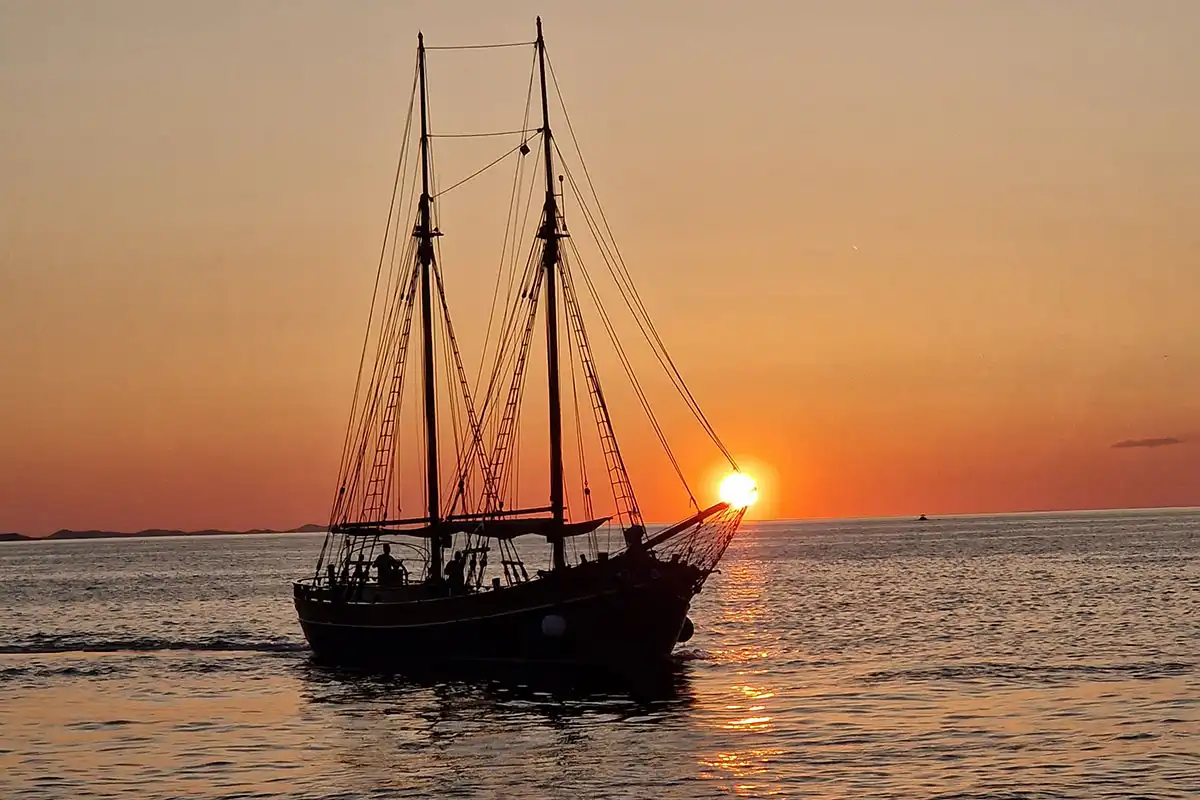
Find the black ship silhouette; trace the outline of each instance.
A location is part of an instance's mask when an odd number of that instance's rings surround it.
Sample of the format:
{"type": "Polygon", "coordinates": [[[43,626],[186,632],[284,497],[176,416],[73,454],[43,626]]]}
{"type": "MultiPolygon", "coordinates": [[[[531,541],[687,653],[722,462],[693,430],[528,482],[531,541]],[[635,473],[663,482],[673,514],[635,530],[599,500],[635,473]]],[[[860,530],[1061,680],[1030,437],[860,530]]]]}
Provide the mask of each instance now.
{"type": "Polygon", "coordinates": [[[630,279],[586,172],[574,176],[551,131],[547,77],[549,64],[539,17],[535,42],[481,47],[533,47],[525,123],[512,149],[475,174],[502,163],[514,164],[515,215],[510,207],[506,245],[520,241],[520,188],[532,182],[544,183],[544,203],[523,265],[514,245],[500,261],[511,263],[510,292],[498,291],[477,386],[468,378],[453,327],[440,264],[438,202],[428,110],[427,49],[418,35],[417,65],[405,139],[411,141],[414,107],[419,138],[402,152],[328,533],[313,574],[294,583],[294,604],[316,660],[338,665],[400,665],[433,662],[559,662],[587,665],[663,660],[692,630],[688,605],[717,565],[742,521],[753,487],[717,436],[675,366],[630,279]],[[579,200],[575,206],[644,341],[700,428],[742,481],[741,496],[703,505],[696,501],[616,332],[615,324],[567,231],[562,202],[569,188],[579,200]],[[647,529],[615,430],[577,290],[582,284],[606,335],[692,505],[676,524],[647,529]],[[518,499],[522,400],[538,327],[544,327],[547,416],[545,434],[531,437],[540,447],[548,440],[548,483],[538,487],[544,502],[524,505],[518,499]],[[423,495],[420,513],[406,516],[401,510],[403,456],[421,450],[423,495]],[[401,430],[407,386],[410,397],[414,434],[401,430]],[[543,553],[545,569],[527,567],[529,545],[543,553]],[[420,362],[419,386],[406,380],[414,353],[420,362]],[[540,99],[541,125],[530,127],[530,105],[540,99]],[[556,155],[563,170],[556,193],[556,155]],[[571,457],[571,483],[563,450],[571,457]]]}

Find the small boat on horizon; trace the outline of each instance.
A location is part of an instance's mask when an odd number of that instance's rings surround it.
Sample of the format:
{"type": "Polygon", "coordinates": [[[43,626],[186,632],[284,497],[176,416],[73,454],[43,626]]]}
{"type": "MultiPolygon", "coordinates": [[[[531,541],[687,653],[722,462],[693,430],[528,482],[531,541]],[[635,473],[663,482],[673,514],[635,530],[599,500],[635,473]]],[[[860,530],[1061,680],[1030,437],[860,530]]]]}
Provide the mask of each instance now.
{"type": "Polygon", "coordinates": [[[337,665],[399,665],[431,662],[546,661],[593,665],[661,660],[692,633],[688,606],[717,565],[758,492],[714,432],[671,359],[625,268],[586,174],[555,173],[564,156],[552,134],[547,72],[553,80],[539,18],[534,42],[480,47],[533,46],[525,126],[519,131],[444,134],[448,136],[516,136],[507,153],[449,189],[460,186],[498,163],[513,163],[517,215],[510,210],[506,246],[521,236],[520,197],[540,183],[544,200],[526,258],[505,251],[500,262],[510,262],[509,291],[497,294],[489,324],[480,379],[473,386],[461,359],[441,270],[439,241],[437,189],[428,114],[427,49],[420,34],[409,119],[417,112],[415,156],[401,155],[373,305],[327,536],[312,574],[293,583],[294,606],[316,660],[337,665]],[[568,235],[562,195],[570,188],[583,227],[591,234],[629,312],[675,390],[732,471],[718,502],[701,504],[693,495],[606,310],[580,250],[568,235]],[[618,439],[577,289],[582,288],[603,324],[602,328],[692,505],[676,524],[648,530],[618,439]],[[544,327],[546,428],[521,436],[522,402],[538,326],[544,327]],[[546,481],[529,503],[530,485],[519,481],[522,439],[543,447],[546,481]],[[422,511],[403,514],[401,465],[418,452],[422,511]],[[542,549],[545,569],[528,567],[530,541],[542,549]],[[406,380],[414,357],[419,363],[419,384],[406,380]],[[529,123],[530,102],[542,112],[540,124],[529,123]],[[407,552],[411,567],[391,555],[393,547],[407,552]],[[407,418],[416,430],[401,430],[407,418]]]}

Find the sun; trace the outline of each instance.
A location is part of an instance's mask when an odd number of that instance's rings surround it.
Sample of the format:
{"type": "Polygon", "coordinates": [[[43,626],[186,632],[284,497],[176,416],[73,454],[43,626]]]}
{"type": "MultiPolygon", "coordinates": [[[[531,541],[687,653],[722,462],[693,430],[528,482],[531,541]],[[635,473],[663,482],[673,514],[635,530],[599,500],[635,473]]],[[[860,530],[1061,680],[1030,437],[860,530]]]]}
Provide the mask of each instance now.
{"type": "Polygon", "coordinates": [[[733,472],[726,476],[721,482],[719,489],[719,497],[724,502],[735,508],[745,508],[753,504],[758,498],[758,487],[753,478],[743,472],[733,472]]]}

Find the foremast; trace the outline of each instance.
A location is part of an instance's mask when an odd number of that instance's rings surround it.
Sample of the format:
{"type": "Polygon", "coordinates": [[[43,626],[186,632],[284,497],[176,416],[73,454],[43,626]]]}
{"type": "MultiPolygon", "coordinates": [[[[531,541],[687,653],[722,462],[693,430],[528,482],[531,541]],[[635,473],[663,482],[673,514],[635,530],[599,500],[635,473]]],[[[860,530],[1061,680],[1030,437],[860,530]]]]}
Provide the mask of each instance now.
{"type": "MultiPolygon", "coordinates": [[[[545,173],[545,199],[542,222],[537,236],[543,241],[542,259],[546,296],[546,324],[550,458],[549,462],[550,480],[550,506],[555,528],[562,529],[565,524],[564,484],[562,438],[562,421],[558,346],[557,273],[559,262],[559,240],[564,234],[560,231],[554,181],[552,133],[549,121],[544,42],[540,15],[537,19],[537,33],[536,44],[540,82],[545,173]]],[[[566,567],[564,538],[559,536],[552,539],[553,564],[556,569],[566,567]]]]}
{"type": "Polygon", "coordinates": [[[433,238],[439,234],[432,228],[431,209],[428,117],[427,104],[426,53],[422,33],[418,34],[418,59],[421,133],[420,144],[422,190],[419,201],[418,218],[413,234],[417,242],[417,254],[420,276],[423,368],[422,372],[425,440],[426,514],[429,530],[434,533],[430,538],[428,568],[428,578],[435,581],[441,577],[441,535],[437,532],[440,519],[438,445],[435,389],[434,344],[432,312],[432,286],[431,276],[434,260],[433,238]]]}

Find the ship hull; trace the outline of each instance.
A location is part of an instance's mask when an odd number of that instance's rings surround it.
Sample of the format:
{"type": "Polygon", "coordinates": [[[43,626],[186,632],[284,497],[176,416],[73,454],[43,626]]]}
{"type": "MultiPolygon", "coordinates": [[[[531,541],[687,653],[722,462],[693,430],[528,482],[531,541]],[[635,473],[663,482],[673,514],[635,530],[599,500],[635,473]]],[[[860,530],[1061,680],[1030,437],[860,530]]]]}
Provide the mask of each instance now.
{"type": "Polygon", "coordinates": [[[693,591],[698,588],[697,571],[686,565],[653,561],[635,564],[618,557],[609,562],[561,570],[515,586],[454,596],[432,589],[423,598],[419,587],[415,599],[389,599],[387,592],[374,593],[369,586],[342,595],[296,583],[294,597],[300,623],[317,661],[336,665],[381,667],[433,662],[559,662],[605,665],[660,661],[668,657],[681,636],[693,591]]]}

